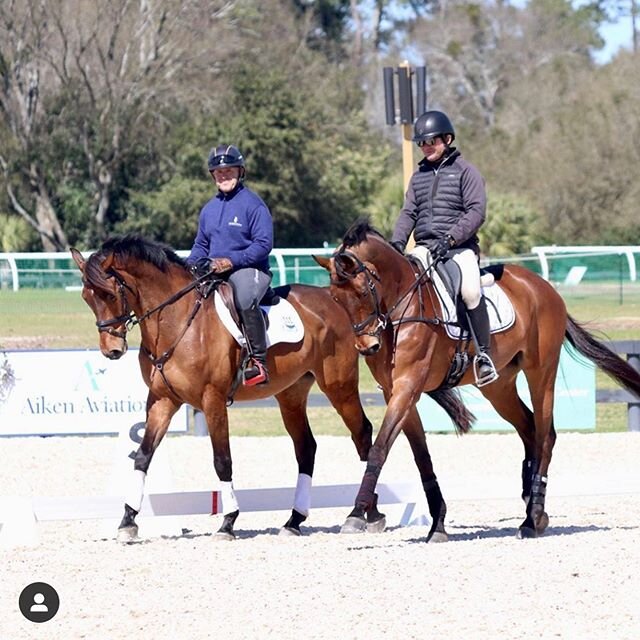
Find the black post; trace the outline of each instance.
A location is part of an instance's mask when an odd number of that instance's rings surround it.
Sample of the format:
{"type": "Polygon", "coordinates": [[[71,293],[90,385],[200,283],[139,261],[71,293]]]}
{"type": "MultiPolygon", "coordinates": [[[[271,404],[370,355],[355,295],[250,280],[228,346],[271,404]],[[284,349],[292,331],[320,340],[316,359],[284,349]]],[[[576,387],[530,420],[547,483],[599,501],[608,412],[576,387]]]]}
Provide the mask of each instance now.
{"type": "Polygon", "coordinates": [[[413,124],[413,106],[411,82],[411,72],[409,68],[400,66],[397,71],[398,75],[399,103],[400,103],[400,124],[413,124]]]}
{"type": "Polygon", "coordinates": [[[419,116],[423,114],[426,110],[426,106],[427,102],[426,97],[426,66],[415,67],[416,83],[416,115],[419,116]]]}

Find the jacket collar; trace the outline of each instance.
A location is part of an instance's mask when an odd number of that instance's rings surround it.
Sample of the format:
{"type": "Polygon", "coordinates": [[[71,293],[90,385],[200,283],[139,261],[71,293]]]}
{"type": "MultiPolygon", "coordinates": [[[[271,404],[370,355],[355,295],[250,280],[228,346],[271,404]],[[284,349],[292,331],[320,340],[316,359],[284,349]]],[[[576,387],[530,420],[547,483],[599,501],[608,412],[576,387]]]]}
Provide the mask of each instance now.
{"type": "Polygon", "coordinates": [[[234,188],[231,192],[225,193],[219,190],[218,191],[216,197],[222,200],[230,200],[235,197],[238,193],[244,189],[244,186],[242,182],[239,182],[235,189],[234,188]]]}
{"type": "Polygon", "coordinates": [[[423,172],[430,171],[436,171],[444,165],[452,162],[461,155],[459,150],[455,147],[450,147],[437,162],[434,163],[430,162],[425,156],[418,164],[419,170],[423,172]]]}

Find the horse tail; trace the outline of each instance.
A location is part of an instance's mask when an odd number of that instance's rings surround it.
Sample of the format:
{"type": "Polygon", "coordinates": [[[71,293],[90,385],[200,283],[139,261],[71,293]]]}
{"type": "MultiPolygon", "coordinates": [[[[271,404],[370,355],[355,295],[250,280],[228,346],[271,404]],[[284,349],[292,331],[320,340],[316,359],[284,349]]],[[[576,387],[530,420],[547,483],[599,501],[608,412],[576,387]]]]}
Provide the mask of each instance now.
{"type": "Polygon", "coordinates": [[[590,360],[605,373],[626,389],[640,396],[640,373],[637,371],[617,354],[598,340],[570,316],[568,316],[565,338],[575,350],[590,360]]]}
{"type": "Polygon", "coordinates": [[[428,395],[441,407],[445,410],[450,418],[453,422],[457,432],[461,434],[468,433],[471,429],[476,420],[475,415],[469,411],[460,396],[459,391],[452,389],[438,389],[428,392],[428,395]]]}

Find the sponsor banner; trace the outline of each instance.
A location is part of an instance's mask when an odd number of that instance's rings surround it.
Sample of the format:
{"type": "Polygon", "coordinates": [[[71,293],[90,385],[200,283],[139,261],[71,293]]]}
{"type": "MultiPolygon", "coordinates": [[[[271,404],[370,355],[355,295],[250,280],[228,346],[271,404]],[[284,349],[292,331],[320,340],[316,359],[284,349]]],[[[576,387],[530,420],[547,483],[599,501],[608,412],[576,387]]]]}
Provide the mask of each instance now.
{"type": "MultiPolygon", "coordinates": [[[[574,357],[563,347],[555,386],[554,425],[556,430],[594,430],[596,425],[596,398],[595,365],[579,356],[574,357]]],[[[512,431],[515,427],[501,418],[477,388],[471,385],[460,388],[463,401],[477,418],[473,431],[512,431]]],[[[451,421],[443,410],[430,398],[423,393],[417,407],[426,432],[447,432],[455,430],[451,421]]],[[[520,372],[517,379],[518,393],[528,407],[532,408],[529,391],[524,374],[520,372]]]]}
{"type": "MultiPolygon", "coordinates": [[[[129,426],[145,421],[147,390],[140,372],[136,349],[131,349],[124,357],[116,361],[108,360],[97,350],[9,351],[0,354],[0,435],[108,434],[119,433],[125,425],[129,426]]],[[[170,431],[187,431],[187,406],[183,405],[171,421],[170,431]]]]}

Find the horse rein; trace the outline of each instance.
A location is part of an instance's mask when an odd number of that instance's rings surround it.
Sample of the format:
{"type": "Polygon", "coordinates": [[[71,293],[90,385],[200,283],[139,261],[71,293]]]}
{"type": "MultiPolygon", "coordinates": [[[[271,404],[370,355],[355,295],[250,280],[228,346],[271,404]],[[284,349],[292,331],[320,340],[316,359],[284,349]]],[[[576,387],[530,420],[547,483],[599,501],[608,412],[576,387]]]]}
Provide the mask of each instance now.
{"type": "MultiPolygon", "coordinates": [[[[421,292],[421,285],[428,280],[430,271],[434,268],[425,269],[415,275],[415,280],[390,308],[385,314],[381,310],[380,302],[375,281],[381,282],[381,278],[353,253],[347,250],[342,250],[334,254],[334,263],[337,275],[341,278],[351,280],[359,274],[364,273],[367,280],[367,288],[373,302],[373,310],[365,319],[358,323],[351,325],[357,337],[365,335],[379,339],[382,331],[386,328],[392,314],[408,296],[412,296],[416,291],[421,292]],[[358,265],[356,271],[346,272],[335,258],[340,256],[346,256],[354,261],[358,265]],[[371,330],[367,330],[368,326],[377,320],[377,325],[371,330]]],[[[429,324],[439,324],[443,321],[438,318],[426,318],[420,317],[403,319],[391,320],[390,324],[395,326],[409,322],[423,322],[429,324]]]]}
{"type": "MultiPolygon", "coordinates": [[[[193,289],[197,289],[202,282],[211,278],[211,272],[197,278],[164,301],[155,307],[147,311],[138,318],[130,308],[127,297],[126,290],[135,295],[134,291],[117,271],[110,269],[107,273],[107,277],[112,277],[116,280],[123,309],[123,314],[108,320],[95,322],[99,331],[108,333],[124,340],[128,332],[135,326],[140,324],[156,313],[178,301],[193,289]],[[124,329],[119,331],[112,327],[119,324],[124,324],[124,329]]],[[[155,369],[159,371],[164,382],[171,392],[178,398],[178,395],[166,377],[163,369],[165,364],[170,358],[202,306],[202,302],[205,297],[198,288],[199,295],[189,316],[182,330],[169,348],[160,357],[155,357],[149,349],[141,344],[141,349],[151,361],[155,369]]]]}
{"type": "Polygon", "coordinates": [[[351,325],[357,337],[367,335],[378,338],[382,330],[386,327],[388,315],[383,314],[381,310],[376,286],[374,280],[380,281],[380,277],[366,266],[356,255],[348,251],[344,250],[333,255],[336,272],[340,278],[347,280],[352,280],[360,273],[364,273],[367,281],[368,292],[373,301],[373,310],[363,321],[351,325]],[[355,261],[358,267],[354,272],[348,272],[343,269],[339,262],[334,259],[339,256],[346,256],[355,261]],[[373,331],[367,331],[366,328],[375,320],[377,320],[377,325],[373,331]]]}

